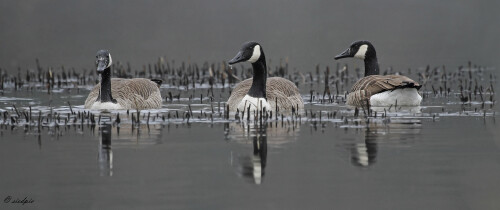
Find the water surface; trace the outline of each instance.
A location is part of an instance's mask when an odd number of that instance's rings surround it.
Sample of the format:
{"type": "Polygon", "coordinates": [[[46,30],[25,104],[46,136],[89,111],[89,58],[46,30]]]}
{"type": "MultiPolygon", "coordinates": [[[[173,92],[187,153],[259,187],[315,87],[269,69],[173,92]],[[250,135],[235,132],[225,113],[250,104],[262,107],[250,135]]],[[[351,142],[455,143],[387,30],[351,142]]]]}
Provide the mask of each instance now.
{"type": "MultiPolygon", "coordinates": [[[[299,84],[303,89],[310,88],[314,93],[302,90],[307,112],[298,117],[281,117],[260,121],[227,119],[224,115],[224,101],[228,95],[230,86],[215,86],[215,99],[207,98],[208,86],[193,88],[162,85],[162,94],[179,93],[178,99],[166,99],[161,110],[141,110],[138,123],[136,110],[105,112],[83,110],[82,104],[92,85],[55,88],[49,93],[43,86],[31,89],[29,83],[17,90],[8,82],[0,98],[0,134],[1,196],[33,199],[35,203],[25,204],[2,203],[2,208],[65,209],[143,208],[172,209],[295,209],[322,208],[359,209],[364,208],[387,209],[497,209],[500,205],[496,197],[500,192],[500,136],[498,122],[498,107],[490,98],[495,93],[482,90],[482,95],[470,93],[470,100],[464,102],[461,98],[470,92],[460,94],[458,78],[449,80],[450,93],[431,89],[444,86],[439,80],[428,84],[422,91],[425,96],[423,106],[416,108],[395,107],[376,109],[368,116],[361,110],[356,111],[342,103],[343,91],[332,99],[323,99],[324,78],[320,75],[312,80],[299,84]]],[[[489,78],[490,69],[473,75],[483,84],[498,84],[489,78]]]]}

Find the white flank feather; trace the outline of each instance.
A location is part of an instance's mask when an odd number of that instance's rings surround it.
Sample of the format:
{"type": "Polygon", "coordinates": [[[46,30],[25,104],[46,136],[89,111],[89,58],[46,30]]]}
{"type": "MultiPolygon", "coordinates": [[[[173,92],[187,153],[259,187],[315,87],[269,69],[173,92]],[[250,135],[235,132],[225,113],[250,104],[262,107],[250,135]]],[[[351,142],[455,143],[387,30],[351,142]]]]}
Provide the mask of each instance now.
{"type": "Polygon", "coordinates": [[[386,91],[374,95],[370,97],[370,106],[389,106],[393,105],[402,106],[419,106],[421,102],[422,98],[418,93],[418,91],[414,88],[405,88],[399,89],[386,91]]]}
{"type": "Polygon", "coordinates": [[[120,104],[117,103],[107,102],[102,103],[97,101],[93,103],[90,109],[93,110],[110,110],[123,109],[120,104]]]}

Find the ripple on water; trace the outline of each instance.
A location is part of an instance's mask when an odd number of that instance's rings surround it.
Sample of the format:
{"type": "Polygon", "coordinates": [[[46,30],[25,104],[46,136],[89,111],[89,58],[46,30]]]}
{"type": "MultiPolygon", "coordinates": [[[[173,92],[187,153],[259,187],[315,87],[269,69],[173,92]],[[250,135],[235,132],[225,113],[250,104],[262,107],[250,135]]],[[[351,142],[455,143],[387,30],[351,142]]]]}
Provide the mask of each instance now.
{"type": "Polygon", "coordinates": [[[0,97],[0,101],[30,101],[34,99],[29,98],[25,98],[9,97],[0,97]]]}

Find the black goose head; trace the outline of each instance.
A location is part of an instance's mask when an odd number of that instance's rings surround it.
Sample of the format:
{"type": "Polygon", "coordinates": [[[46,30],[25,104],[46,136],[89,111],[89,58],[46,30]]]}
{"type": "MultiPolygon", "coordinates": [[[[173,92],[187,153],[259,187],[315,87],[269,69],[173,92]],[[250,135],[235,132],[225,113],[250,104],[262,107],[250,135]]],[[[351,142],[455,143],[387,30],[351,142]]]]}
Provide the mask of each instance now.
{"type": "Polygon", "coordinates": [[[254,63],[263,58],[264,58],[264,55],[263,50],[259,43],[255,42],[246,42],[242,47],[235,57],[228,62],[230,65],[234,64],[247,61],[251,63],[254,63]]]}
{"type": "Polygon", "coordinates": [[[343,58],[352,57],[364,60],[367,58],[376,58],[376,52],[374,46],[368,41],[357,41],[353,43],[352,43],[350,47],[340,54],[336,56],[335,55],[335,60],[341,59],[343,58]]]}
{"type": "Polygon", "coordinates": [[[112,63],[112,59],[110,53],[106,50],[100,50],[97,52],[96,59],[96,65],[97,73],[99,74],[103,72],[110,67],[112,63]]]}

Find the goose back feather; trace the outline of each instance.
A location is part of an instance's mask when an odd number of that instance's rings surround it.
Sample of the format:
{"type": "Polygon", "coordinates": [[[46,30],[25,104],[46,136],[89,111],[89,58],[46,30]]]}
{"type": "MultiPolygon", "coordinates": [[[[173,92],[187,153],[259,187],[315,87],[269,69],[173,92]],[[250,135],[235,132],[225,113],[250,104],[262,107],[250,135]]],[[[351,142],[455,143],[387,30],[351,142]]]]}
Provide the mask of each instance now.
{"type": "Polygon", "coordinates": [[[413,80],[405,76],[399,75],[371,75],[362,78],[354,84],[349,93],[347,97],[347,104],[354,106],[366,106],[371,96],[386,91],[392,91],[398,89],[407,88],[411,88],[420,89],[421,85],[413,80]]]}

